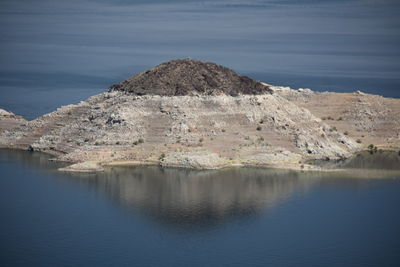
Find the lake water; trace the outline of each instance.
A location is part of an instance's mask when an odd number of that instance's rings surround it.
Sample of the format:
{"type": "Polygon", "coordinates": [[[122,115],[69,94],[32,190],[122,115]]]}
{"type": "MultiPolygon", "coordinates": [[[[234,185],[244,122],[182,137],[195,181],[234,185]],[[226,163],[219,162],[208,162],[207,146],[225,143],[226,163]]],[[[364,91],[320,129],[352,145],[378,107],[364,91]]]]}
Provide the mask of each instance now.
{"type": "Polygon", "coordinates": [[[0,150],[0,247],[1,251],[0,266],[308,266],[399,266],[400,262],[400,176],[398,172],[377,172],[368,179],[353,178],[341,174],[313,173],[244,168],[215,171],[199,171],[150,167],[122,167],[109,169],[100,174],[68,174],[55,171],[59,165],[48,161],[49,156],[35,152],[0,150]]]}
{"type": "MultiPolygon", "coordinates": [[[[365,169],[352,174],[306,173],[259,169],[230,169],[218,171],[196,171],[150,167],[113,168],[99,174],[67,174],[56,171],[58,164],[49,162],[46,155],[20,151],[0,150],[0,266],[282,266],[400,266],[400,176],[397,171],[375,171],[367,168],[383,166],[387,169],[398,166],[398,157],[386,162],[385,153],[372,160],[362,157],[349,162],[347,166],[365,169]]],[[[1,0],[0,5],[0,107],[32,119],[54,110],[59,106],[79,102],[134,74],[171,59],[191,57],[224,65],[253,78],[273,84],[324,91],[351,92],[357,90],[393,97],[400,97],[400,2],[395,0],[326,0],[215,0],[211,1],[155,0],[34,0],[1,0]]]]}
{"type": "Polygon", "coordinates": [[[160,63],[173,59],[190,57],[219,63],[256,79],[278,85],[344,92],[359,90],[391,97],[400,97],[400,2],[395,0],[300,0],[215,0],[211,1],[155,0],[34,0],[1,0],[0,5],[0,107],[31,119],[52,111],[59,106],[78,102],[92,95],[102,92],[112,84],[160,63]]]}

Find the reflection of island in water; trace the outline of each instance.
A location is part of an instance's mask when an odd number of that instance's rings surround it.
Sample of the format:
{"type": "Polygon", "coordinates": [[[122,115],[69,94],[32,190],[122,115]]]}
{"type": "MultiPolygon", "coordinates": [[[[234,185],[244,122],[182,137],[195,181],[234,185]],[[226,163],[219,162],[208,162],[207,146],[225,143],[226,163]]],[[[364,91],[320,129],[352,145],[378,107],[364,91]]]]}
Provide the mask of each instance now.
{"type": "Polygon", "coordinates": [[[117,202],[132,210],[137,210],[164,223],[183,225],[206,225],[228,220],[234,218],[256,215],[286,199],[296,191],[307,189],[312,183],[312,179],[299,179],[300,173],[276,171],[261,169],[230,169],[215,171],[201,171],[153,167],[130,167],[111,169],[104,173],[100,173],[91,178],[87,178],[80,182],[85,182],[90,186],[95,186],[97,190],[103,193],[117,202]]]}
{"type": "MultiPolygon", "coordinates": [[[[90,189],[95,189],[99,194],[111,199],[117,204],[134,212],[139,212],[164,224],[189,227],[213,225],[234,219],[245,218],[260,214],[284,201],[297,192],[304,192],[316,184],[356,185],[364,179],[343,179],[341,178],[374,177],[386,177],[384,173],[376,173],[371,171],[338,173],[304,172],[285,171],[269,169],[245,168],[236,168],[214,171],[201,171],[182,169],[151,167],[118,167],[106,169],[105,173],[87,174],[75,174],[62,173],[57,171],[58,164],[48,161],[49,156],[40,153],[8,150],[0,150],[2,160],[9,158],[21,164],[27,165],[57,178],[65,179],[90,189]]],[[[385,155],[376,153],[375,160],[368,158],[368,154],[362,154],[362,161],[360,156],[348,162],[357,167],[360,160],[365,163],[370,161],[375,163],[385,155]]],[[[398,172],[388,174],[394,177],[399,177],[398,172]]]]}
{"type": "Polygon", "coordinates": [[[106,169],[105,173],[88,174],[66,173],[56,172],[57,164],[48,161],[49,156],[40,153],[20,151],[4,150],[1,153],[7,157],[15,159],[20,163],[52,175],[55,179],[60,178],[77,183],[87,188],[94,189],[101,194],[111,199],[118,204],[135,212],[137,211],[159,222],[171,225],[186,226],[190,227],[195,225],[200,226],[212,225],[233,219],[246,218],[250,216],[259,214],[289,198],[293,193],[307,190],[317,179],[307,179],[308,174],[298,172],[248,168],[234,168],[222,170],[202,171],[183,169],[153,167],[118,167],[106,169]]]}

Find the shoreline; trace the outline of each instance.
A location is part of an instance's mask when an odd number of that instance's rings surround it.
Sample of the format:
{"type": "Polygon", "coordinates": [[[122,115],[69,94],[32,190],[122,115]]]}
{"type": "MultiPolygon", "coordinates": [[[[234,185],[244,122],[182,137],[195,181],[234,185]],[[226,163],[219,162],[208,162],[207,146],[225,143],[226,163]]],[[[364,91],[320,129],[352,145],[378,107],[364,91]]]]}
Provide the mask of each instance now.
{"type": "Polygon", "coordinates": [[[280,87],[263,84],[273,93],[257,95],[192,95],[174,96],[146,95],[140,96],[120,91],[105,92],[74,105],[63,106],[52,112],[29,122],[6,111],[0,119],[0,147],[14,149],[40,151],[54,156],[53,160],[70,164],[59,171],[86,172],[97,172],[113,166],[158,165],[165,167],[196,169],[221,169],[233,167],[249,167],[309,171],[331,172],[335,161],[342,161],[350,158],[371,146],[376,150],[386,149],[396,151],[400,149],[400,101],[362,93],[320,93],[305,89],[294,90],[286,87],[280,87]],[[319,162],[329,161],[331,166],[315,164],[319,162]]]}
{"type": "MultiPolygon", "coordinates": [[[[71,163],[73,164],[55,169],[58,171],[68,173],[97,173],[107,171],[107,169],[114,167],[142,167],[149,166],[164,168],[176,168],[197,171],[224,170],[232,168],[255,168],[286,171],[321,173],[321,177],[330,173],[335,173],[345,178],[350,177],[363,179],[363,178],[367,179],[383,177],[392,177],[400,174],[400,168],[396,169],[374,168],[368,169],[360,168],[342,167],[338,166],[334,168],[330,167],[324,167],[321,165],[310,164],[304,163],[300,164],[253,164],[233,163],[221,165],[213,168],[194,168],[188,165],[181,165],[163,164],[159,161],[119,161],[103,162],[89,161],[73,163],[73,162],[60,160],[56,158],[49,158],[48,161],[62,163],[71,163]]],[[[383,153],[391,153],[400,157],[400,151],[392,149],[372,153],[368,150],[362,150],[355,152],[350,158],[339,160],[344,162],[352,158],[356,158],[363,153],[373,155],[383,153]]],[[[29,150],[13,147],[7,147],[1,146],[0,149],[21,151],[26,152],[30,152],[29,150]]],[[[35,151],[50,156],[54,156],[54,153],[35,151]]],[[[329,163],[336,164],[337,160],[323,161],[329,163]]]]}

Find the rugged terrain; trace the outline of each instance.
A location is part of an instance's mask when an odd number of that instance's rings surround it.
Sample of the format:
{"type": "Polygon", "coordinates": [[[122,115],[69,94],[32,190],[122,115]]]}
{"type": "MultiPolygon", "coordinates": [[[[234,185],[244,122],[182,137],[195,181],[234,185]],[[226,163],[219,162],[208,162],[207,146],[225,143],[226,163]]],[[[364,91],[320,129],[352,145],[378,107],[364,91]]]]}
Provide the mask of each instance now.
{"type": "Polygon", "coordinates": [[[332,159],[345,158],[373,143],[380,148],[395,149],[400,148],[400,100],[365,94],[360,92],[347,94],[329,93],[317,93],[307,89],[296,90],[264,84],[239,75],[224,67],[195,60],[177,60],[165,63],[111,87],[107,92],[92,97],[76,105],[64,106],[35,120],[28,122],[19,117],[12,122],[4,116],[0,117],[0,146],[35,150],[54,154],[58,160],[76,163],[64,170],[101,170],[103,165],[158,164],[169,166],[212,169],[228,166],[260,166],[301,169],[313,169],[318,168],[305,163],[313,159],[332,159]]]}

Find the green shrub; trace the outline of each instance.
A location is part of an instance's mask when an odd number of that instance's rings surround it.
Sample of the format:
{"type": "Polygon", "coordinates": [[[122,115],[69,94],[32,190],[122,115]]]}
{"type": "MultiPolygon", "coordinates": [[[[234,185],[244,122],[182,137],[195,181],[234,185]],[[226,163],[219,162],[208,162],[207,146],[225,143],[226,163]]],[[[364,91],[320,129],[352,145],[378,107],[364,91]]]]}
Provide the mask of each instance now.
{"type": "Polygon", "coordinates": [[[375,144],[370,144],[368,147],[369,152],[372,154],[377,152],[378,150],[377,146],[373,145],[375,144]]]}
{"type": "Polygon", "coordinates": [[[374,146],[375,145],[371,144],[368,146],[368,150],[369,148],[370,150],[374,148],[374,146]]]}
{"type": "Polygon", "coordinates": [[[162,160],[166,157],[165,153],[163,153],[159,156],[159,160],[162,160]]]}

